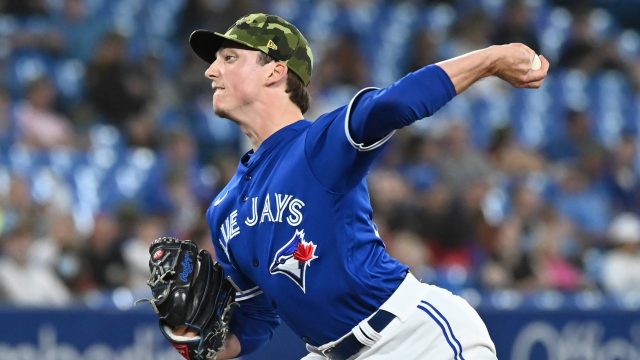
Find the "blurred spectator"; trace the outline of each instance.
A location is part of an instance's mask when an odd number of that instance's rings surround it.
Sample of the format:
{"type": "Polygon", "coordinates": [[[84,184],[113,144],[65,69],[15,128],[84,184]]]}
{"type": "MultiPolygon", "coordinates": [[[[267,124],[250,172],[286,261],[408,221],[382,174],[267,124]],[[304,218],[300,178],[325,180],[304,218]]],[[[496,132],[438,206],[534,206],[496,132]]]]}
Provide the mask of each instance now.
{"type": "Polygon", "coordinates": [[[16,116],[19,132],[20,141],[24,144],[36,150],[50,150],[58,148],[67,148],[73,146],[73,129],[69,120],[55,110],[55,104],[57,96],[57,91],[50,79],[46,77],[40,77],[33,80],[28,84],[27,89],[26,101],[22,104],[18,104],[16,110],[16,116]]]}
{"type": "MultiPolygon", "coordinates": [[[[211,85],[209,81],[204,80],[204,67],[206,64],[198,57],[194,53],[186,54],[183,62],[179,71],[180,76],[175,79],[177,85],[177,89],[180,102],[184,104],[189,104],[195,101],[196,98],[205,97],[210,101],[210,96],[205,96],[205,94],[211,94],[211,85]]],[[[210,109],[213,107],[209,103],[210,109]]]]}
{"type": "Polygon", "coordinates": [[[638,158],[637,145],[637,140],[636,136],[626,132],[618,141],[615,145],[609,157],[606,162],[606,170],[603,178],[605,188],[612,203],[612,208],[616,211],[620,212],[625,211],[636,212],[640,211],[640,180],[636,166],[636,162],[638,158]]]}
{"type": "Polygon", "coordinates": [[[530,254],[521,243],[521,239],[523,226],[521,219],[517,217],[511,217],[500,226],[497,234],[495,250],[481,267],[480,278],[482,286],[487,289],[505,289],[510,288],[524,290],[530,290],[538,288],[538,284],[534,268],[530,254]]]}
{"type": "Polygon", "coordinates": [[[123,245],[123,254],[129,273],[129,281],[128,286],[135,290],[146,289],[146,282],[150,276],[148,263],[149,259],[149,247],[154,239],[162,236],[166,236],[170,235],[165,226],[166,219],[156,216],[150,216],[141,219],[137,225],[133,237],[127,239],[123,245]]]}
{"type": "Polygon", "coordinates": [[[411,192],[411,188],[404,178],[400,176],[397,172],[391,171],[387,169],[381,169],[372,173],[368,180],[370,189],[374,195],[372,195],[372,202],[376,210],[375,214],[383,218],[387,218],[395,211],[396,207],[408,202],[410,202],[411,192]]]}
{"type": "Polygon", "coordinates": [[[107,213],[95,215],[93,232],[88,240],[83,256],[87,261],[90,267],[89,271],[94,286],[99,289],[113,289],[127,284],[129,277],[121,248],[121,241],[122,241],[119,224],[113,216],[107,213]]]}
{"type": "Polygon", "coordinates": [[[30,224],[25,223],[16,226],[2,237],[1,242],[3,255],[0,259],[0,293],[5,300],[13,304],[27,306],[59,306],[69,304],[71,300],[70,293],[62,282],[48,269],[37,265],[29,261],[28,255],[33,242],[33,237],[30,224]]]}
{"type": "Polygon", "coordinates": [[[424,280],[425,277],[428,277],[433,270],[430,267],[431,260],[430,259],[431,255],[428,249],[418,235],[408,231],[400,231],[388,241],[390,244],[389,249],[389,253],[394,257],[408,266],[413,274],[418,278],[424,280]]]}
{"type": "Polygon", "coordinates": [[[315,75],[314,73],[315,87],[329,91],[335,87],[351,87],[358,90],[368,85],[369,79],[369,72],[368,65],[364,57],[363,52],[359,49],[359,45],[355,34],[343,34],[335,38],[326,52],[323,60],[319,66],[315,75]]]}
{"type": "Polygon", "coordinates": [[[621,295],[633,292],[640,293],[640,220],[637,215],[629,213],[622,213],[614,219],[609,229],[609,236],[614,247],[605,255],[602,271],[602,279],[605,289],[616,295],[621,295]]]}
{"type": "Polygon", "coordinates": [[[28,181],[25,177],[14,174],[9,178],[8,187],[8,191],[5,197],[0,197],[0,207],[2,210],[2,221],[0,224],[0,232],[9,230],[21,223],[27,220],[37,219],[39,213],[39,209],[31,195],[31,187],[28,181]]]}
{"type": "Polygon", "coordinates": [[[484,285],[490,288],[514,288],[530,291],[545,289],[574,290],[582,287],[583,281],[580,269],[573,264],[567,254],[578,257],[578,253],[572,252],[575,241],[571,224],[557,214],[554,209],[546,205],[537,190],[530,183],[524,182],[516,185],[513,191],[513,203],[509,216],[499,230],[496,246],[492,249],[489,261],[483,266],[482,279],[484,285]]]}
{"type": "MultiPolygon", "coordinates": [[[[164,67],[163,59],[161,54],[154,52],[150,52],[144,56],[140,64],[140,70],[144,72],[144,78],[149,81],[148,88],[151,93],[148,107],[150,112],[157,116],[161,116],[178,105],[178,90],[172,76],[174,75],[173,71],[167,71],[164,67]]],[[[202,81],[203,72],[200,70],[199,75],[200,84],[206,86],[206,81],[202,81]]],[[[199,64],[201,67],[203,63],[200,58],[199,64]]],[[[201,88],[207,89],[205,86],[201,88]]]]}
{"type": "Polygon", "coordinates": [[[5,14],[9,14],[17,16],[28,16],[43,15],[47,13],[48,9],[46,0],[23,0],[19,1],[11,0],[0,0],[0,13],[5,14]]]}
{"type": "Polygon", "coordinates": [[[434,184],[439,180],[440,176],[435,166],[437,159],[442,154],[434,137],[428,134],[419,134],[408,137],[403,147],[401,157],[400,164],[398,165],[400,173],[409,180],[416,190],[425,190],[434,184]]]}
{"type": "Polygon", "coordinates": [[[560,180],[559,188],[553,199],[553,204],[562,216],[567,217],[580,231],[579,235],[581,240],[584,244],[592,244],[606,232],[607,225],[611,218],[611,210],[608,197],[587,173],[583,169],[567,167],[560,180]]]}
{"type": "Polygon", "coordinates": [[[433,255],[433,266],[449,266],[455,264],[468,268],[473,265],[470,250],[470,246],[473,239],[474,232],[473,219],[469,210],[465,205],[462,197],[457,197],[448,184],[443,182],[433,186],[422,194],[420,208],[416,215],[415,223],[419,224],[419,233],[426,241],[433,255]]]}
{"type": "Polygon", "coordinates": [[[49,218],[48,230],[45,235],[35,241],[29,252],[29,257],[32,262],[42,267],[51,273],[57,275],[72,292],[76,295],[82,294],[92,286],[90,276],[87,272],[87,265],[86,260],[82,258],[81,250],[83,245],[80,237],[77,231],[73,218],[70,214],[56,210],[49,218]]]}
{"type": "Polygon", "coordinates": [[[522,146],[514,139],[511,127],[502,127],[494,131],[488,151],[488,155],[493,162],[493,166],[505,176],[515,179],[524,178],[531,174],[539,174],[544,172],[546,167],[545,159],[537,152],[527,149],[522,146]]]}
{"type": "Polygon", "coordinates": [[[604,152],[603,147],[597,140],[595,136],[592,123],[593,121],[592,117],[586,111],[569,111],[566,116],[566,132],[553,134],[549,142],[544,149],[545,156],[550,160],[556,162],[564,162],[570,164],[576,163],[581,156],[590,152],[604,152]]]}
{"type": "Polygon", "coordinates": [[[499,23],[494,30],[491,43],[496,44],[523,43],[527,45],[537,53],[540,53],[540,46],[536,34],[533,19],[534,12],[525,0],[514,0],[506,2],[503,12],[500,17],[499,23]]]}
{"type": "Polygon", "coordinates": [[[467,125],[461,121],[453,121],[448,125],[448,129],[442,141],[443,145],[446,150],[439,158],[437,164],[438,171],[441,175],[442,181],[450,186],[456,194],[460,194],[475,182],[481,181],[482,182],[487,181],[490,177],[492,170],[480,153],[473,147],[470,141],[467,125]]]}
{"type": "Polygon", "coordinates": [[[410,72],[418,70],[428,64],[436,63],[439,59],[438,50],[441,43],[434,33],[426,29],[419,29],[414,35],[410,49],[411,53],[407,68],[405,72],[410,72]]]}
{"type": "Polygon", "coordinates": [[[370,78],[369,65],[362,50],[361,50],[355,34],[338,34],[331,43],[314,71],[313,78],[310,84],[310,90],[314,103],[306,115],[310,119],[323,112],[331,110],[348,102],[355,92],[369,85],[370,78]]]}
{"type": "Polygon", "coordinates": [[[159,130],[156,125],[156,119],[150,111],[141,111],[131,115],[129,117],[124,125],[124,131],[127,143],[130,147],[137,148],[146,148],[152,150],[158,150],[160,137],[159,130]]]}
{"type": "Polygon", "coordinates": [[[105,35],[98,45],[95,55],[88,67],[86,75],[87,88],[90,102],[99,114],[103,116],[105,121],[122,129],[131,116],[141,112],[149,101],[151,92],[149,81],[137,66],[127,61],[127,38],[115,32],[110,32],[105,35]]]}
{"type": "Polygon", "coordinates": [[[461,14],[461,16],[456,17],[456,21],[452,26],[449,36],[451,37],[444,46],[448,49],[442,54],[442,58],[448,58],[484,47],[489,45],[489,41],[492,30],[492,25],[490,17],[479,7],[476,7],[471,10],[461,14]]]}
{"type": "Polygon", "coordinates": [[[26,0],[22,1],[8,0],[0,0],[0,14],[11,14],[25,22],[19,31],[9,32],[5,38],[12,49],[17,52],[24,50],[28,52],[39,51],[44,55],[52,55],[56,56],[62,53],[65,43],[65,38],[55,30],[51,29],[48,22],[49,18],[53,15],[52,4],[45,0],[26,0]],[[38,19],[30,24],[29,20],[38,19]]]}
{"type": "Polygon", "coordinates": [[[576,258],[578,254],[572,249],[571,244],[575,244],[575,239],[572,238],[572,226],[553,209],[548,207],[541,213],[540,220],[535,229],[534,237],[535,241],[535,247],[533,251],[533,263],[538,282],[542,289],[552,289],[565,291],[580,290],[586,285],[580,267],[573,263],[567,253],[568,252],[576,258]]]}
{"type": "Polygon", "coordinates": [[[106,23],[105,19],[97,14],[89,14],[88,2],[84,0],[64,0],[61,7],[61,11],[54,17],[51,25],[53,33],[59,33],[63,41],[64,48],[63,53],[66,57],[80,60],[86,63],[92,56],[95,50],[96,45],[107,29],[106,23]]]}
{"type": "Polygon", "coordinates": [[[186,236],[190,230],[194,228],[201,219],[202,215],[202,211],[189,180],[188,176],[185,172],[176,171],[167,174],[166,183],[168,194],[172,207],[171,228],[181,237],[186,236]]]}
{"type": "Polygon", "coordinates": [[[12,103],[9,92],[4,88],[0,86],[0,149],[5,148],[16,141],[17,135],[17,125],[13,110],[12,103]]]}
{"type": "MultiPolygon", "coordinates": [[[[185,130],[180,128],[175,128],[167,132],[162,143],[164,147],[162,154],[162,159],[158,178],[148,190],[146,195],[147,211],[153,214],[164,214],[168,216],[167,222],[171,231],[180,236],[187,236],[191,230],[195,228],[198,222],[202,220],[202,213],[216,192],[215,186],[218,174],[211,166],[206,167],[199,164],[193,140],[185,130]]],[[[235,166],[235,158],[233,164],[228,167],[235,166]]]]}
{"type": "Polygon", "coordinates": [[[558,66],[578,69],[586,73],[593,73],[604,69],[611,70],[628,71],[630,67],[622,58],[617,50],[615,41],[609,37],[603,38],[598,35],[591,21],[593,8],[585,4],[574,8],[573,13],[574,17],[569,38],[563,46],[559,57],[558,66]]]}

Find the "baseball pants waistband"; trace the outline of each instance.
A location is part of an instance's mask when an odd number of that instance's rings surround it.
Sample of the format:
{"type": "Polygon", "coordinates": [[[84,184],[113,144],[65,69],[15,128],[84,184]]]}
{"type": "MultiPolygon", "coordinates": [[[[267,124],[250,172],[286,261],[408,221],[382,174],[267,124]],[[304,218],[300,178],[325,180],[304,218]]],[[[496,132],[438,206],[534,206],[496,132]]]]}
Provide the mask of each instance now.
{"type": "Polygon", "coordinates": [[[420,288],[421,282],[414,277],[411,273],[407,273],[406,277],[393,294],[380,306],[379,310],[353,328],[352,331],[346,334],[339,339],[326,344],[322,345],[317,348],[307,344],[307,350],[314,353],[320,354],[328,359],[335,360],[346,360],[357,354],[364,346],[371,346],[381,337],[380,333],[393,319],[397,318],[402,321],[406,320],[413,308],[416,301],[415,299],[420,293],[420,288]]]}

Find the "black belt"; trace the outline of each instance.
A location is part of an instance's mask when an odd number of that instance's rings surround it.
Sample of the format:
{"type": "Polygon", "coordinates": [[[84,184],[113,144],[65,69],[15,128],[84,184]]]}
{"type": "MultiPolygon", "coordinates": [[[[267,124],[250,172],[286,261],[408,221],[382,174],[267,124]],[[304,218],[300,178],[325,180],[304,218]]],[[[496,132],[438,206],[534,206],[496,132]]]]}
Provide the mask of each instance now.
{"type": "MultiPolygon", "coordinates": [[[[330,360],[345,360],[359,352],[365,345],[358,341],[355,335],[351,333],[337,344],[327,350],[323,351],[323,355],[330,360]]],[[[385,310],[379,310],[367,321],[373,330],[379,333],[395,318],[395,315],[385,310]]]]}

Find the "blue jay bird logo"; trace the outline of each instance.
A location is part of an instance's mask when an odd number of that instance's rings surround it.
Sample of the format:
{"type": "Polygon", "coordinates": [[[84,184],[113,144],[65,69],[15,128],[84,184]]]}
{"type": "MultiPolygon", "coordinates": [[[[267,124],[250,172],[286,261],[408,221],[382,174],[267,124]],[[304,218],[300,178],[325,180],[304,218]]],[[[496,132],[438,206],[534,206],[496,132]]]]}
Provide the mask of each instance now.
{"type": "Polygon", "coordinates": [[[273,261],[270,267],[270,273],[275,274],[279,273],[285,275],[295,282],[300,287],[305,294],[306,292],[306,270],[310,265],[311,261],[316,259],[315,251],[317,246],[312,242],[305,241],[304,236],[304,230],[296,230],[292,238],[280,249],[276,253],[273,261]]]}

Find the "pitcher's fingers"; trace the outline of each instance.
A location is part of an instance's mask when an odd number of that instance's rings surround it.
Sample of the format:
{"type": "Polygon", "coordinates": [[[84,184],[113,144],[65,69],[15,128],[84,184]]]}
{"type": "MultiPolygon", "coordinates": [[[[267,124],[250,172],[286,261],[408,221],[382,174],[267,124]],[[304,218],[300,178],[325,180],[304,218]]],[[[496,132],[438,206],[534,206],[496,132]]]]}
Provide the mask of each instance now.
{"type": "Polygon", "coordinates": [[[539,55],[540,61],[541,61],[541,65],[540,69],[536,70],[530,70],[528,74],[527,73],[528,81],[526,82],[534,82],[542,80],[546,77],[549,69],[550,65],[549,61],[542,55],[539,55]]]}
{"type": "Polygon", "coordinates": [[[525,88],[536,89],[541,87],[544,81],[544,79],[541,80],[530,82],[524,85],[523,88],[525,88]]]}

